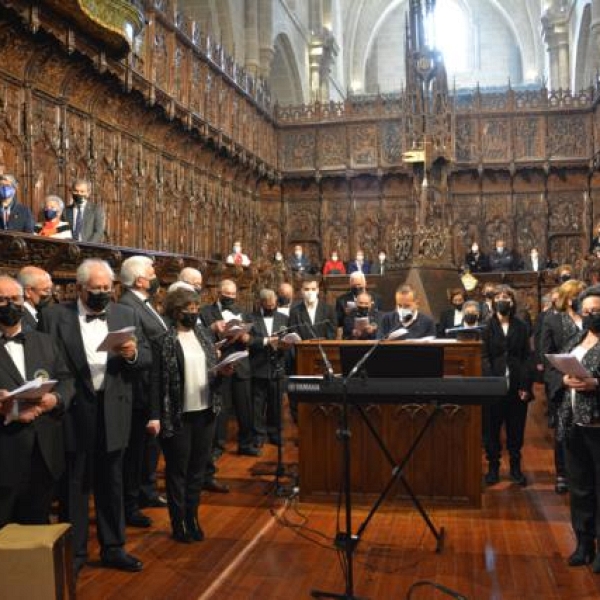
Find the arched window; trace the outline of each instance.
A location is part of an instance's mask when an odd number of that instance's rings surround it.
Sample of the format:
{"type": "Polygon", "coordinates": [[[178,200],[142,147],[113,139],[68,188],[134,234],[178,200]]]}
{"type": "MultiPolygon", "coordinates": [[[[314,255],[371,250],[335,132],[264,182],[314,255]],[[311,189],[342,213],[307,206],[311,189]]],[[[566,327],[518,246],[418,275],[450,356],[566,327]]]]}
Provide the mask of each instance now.
{"type": "Polygon", "coordinates": [[[456,0],[437,0],[434,18],[435,24],[435,47],[442,52],[448,76],[458,73],[463,73],[469,70],[469,42],[470,32],[467,14],[462,3],[456,0]]]}

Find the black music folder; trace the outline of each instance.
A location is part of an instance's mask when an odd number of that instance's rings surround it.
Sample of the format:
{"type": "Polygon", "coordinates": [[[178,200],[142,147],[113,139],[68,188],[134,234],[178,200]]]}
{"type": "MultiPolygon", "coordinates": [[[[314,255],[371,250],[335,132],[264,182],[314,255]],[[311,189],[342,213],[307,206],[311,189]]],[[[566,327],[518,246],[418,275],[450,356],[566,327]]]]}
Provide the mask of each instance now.
{"type": "MultiPolygon", "coordinates": [[[[359,371],[358,376],[364,376],[376,378],[427,378],[432,377],[439,378],[443,377],[444,365],[444,347],[439,345],[409,345],[381,344],[366,361],[359,371]]],[[[372,344],[353,345],[340,345],[340,358],[343,376],[347,376],[362,357],[371,348],[372,344]]]]}

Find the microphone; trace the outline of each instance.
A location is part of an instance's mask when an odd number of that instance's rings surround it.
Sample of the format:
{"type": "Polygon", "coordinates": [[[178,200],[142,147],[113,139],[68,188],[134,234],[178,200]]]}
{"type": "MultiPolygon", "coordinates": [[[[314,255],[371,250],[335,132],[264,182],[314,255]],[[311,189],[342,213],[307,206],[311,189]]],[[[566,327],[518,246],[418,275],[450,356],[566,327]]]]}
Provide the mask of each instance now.
{"type": "MultiPolygon", "coordinates": [[[[312,338],[317,342],[320,354],[322,359],[325,366],[325,379],[330,380],[334,380],[334,373],[332,365],[326,354],[323,346],[321,343],[321,338],[317,337],[314,329],[310,322],[306,322],[301,324],[306,326],[310,332],[313,337],[312,338]]],[[[330,324],[330,319],[326,319],[322,321],[314,324],[314,325],[323,324],[330,324]]]]}
{"type": "Polygon", "coordinates": [[[450,328],[445,329],[446,334],[450,333],[475,332],[479,332],[485,329],[485,325],[479,325],[468,327],[462,326],[457,326],[450,328]]]}

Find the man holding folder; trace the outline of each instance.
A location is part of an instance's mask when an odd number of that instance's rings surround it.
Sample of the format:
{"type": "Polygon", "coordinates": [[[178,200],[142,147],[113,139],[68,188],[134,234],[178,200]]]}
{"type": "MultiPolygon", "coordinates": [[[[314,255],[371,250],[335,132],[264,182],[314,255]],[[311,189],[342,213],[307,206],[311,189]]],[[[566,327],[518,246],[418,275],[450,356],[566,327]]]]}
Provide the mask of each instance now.
{"type": "Polygon", "coordinates": [[[62,418],[70,404],[74,389],[72,378],[59,348],[50,336],[36,331],[22,332],[21,323],[24,313],[24,298],[22,286],[11,277],[1,276],[0,282],[0,528],[10,522],[25,524],[48,524],[54,486],[65,469],[62,418]],[[50,391],[29,394],[27,401],[7,396],[11,391],[36,378],[57,380],[50,391]]]}

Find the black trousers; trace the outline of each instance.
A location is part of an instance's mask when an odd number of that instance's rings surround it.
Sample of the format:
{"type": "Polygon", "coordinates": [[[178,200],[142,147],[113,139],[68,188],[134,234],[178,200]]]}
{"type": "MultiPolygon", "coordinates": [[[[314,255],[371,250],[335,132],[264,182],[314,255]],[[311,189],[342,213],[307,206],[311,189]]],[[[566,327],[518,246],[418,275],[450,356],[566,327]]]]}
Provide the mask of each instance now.
{"type": "Polygon", "coordinates": [[[281,380],[277,378],[268,379],[264,378],[252,378],[252,396],[254,412],[254,423],[256,436],[263,440],[267,438],[271,441],[278,440],[280,433],[281,397],[281,380]]]}
{"type": "Polygon", "coordinates": [[[55,485],[55,481],[47,467],[36,440],[32,449],[31,456],[26,468],[21,474],[20,482],[14,486],[8,487],[0,485],[0,528],[9,523],[32,524],[44,525],[49,523],[49,518],[55,485]]]}
{"type": "Polygon", "coordinates": [[[238,427],[238,444],[239,448],[247,448],[253,445],[255,436],[254,415],[252,406],[251,385],[251,379],[242,379],[234,375],[230,377],[225,378],[221,390],[223,402],[223,408],[218,418],[217,431],[215,441],[219,444],[223,445],[227,438],[227,424],[233,407],[237,419],[238,427]]]}
{"type": "Polygon", "coordinates": [[[567,472],[569,483],[571,519],[573,530],[579,539],[600,539],[600,429],[574,425],[565,440],[565,452],[567,472]]]}
{"type": "Polygon", "coordinates": [[[66,510],[69,520],[73,526],[73,549],[76,566],[84,563],[87,558],[87,549],[89,518],[89,501],[90,491],[94,494],[98,538],[102,553],[110,549],[122,547],[125,542],[125,527],[123,489],[123,450],[107,452],[104,416],[104,399],[98,394],[97,419],[98,426],[94,451],[67,452],[67,503],[66,510]]]}
{"type": "Polygon", "coordinates": [[[129,443],[124,455],[123,467],[124,506],[126,515],[131,515],[135,513],[139,510],[139,503],[146,448],[146,441],[149,436],[146,431],[146,425],[148,421],[147,415],[147,411],[134,409],[132,415],[131,429],[129,443]]]}
{"type": "Polygon", "coordinates": [[[556,433],[557,413],[565,391],[561,389],[555,398],[549,398],[548,403],[549,423],[553,424],[554,434],[554,460],[556,476],[566,477],[566,464],[564,442],[558,439],[556,433]]]}
{"type": "Polygon", "coordinates": [[[182,417],[182,428],[171,437],[162,438],[161,442],[166,464],[166,487],[169,510],[171,519],[175,521],[182,519],[186,511],[195,510],[199,502],[205,467],[211,452],[215,423],[215,416],[214,411],[210,408],[204,410],[184,413],[182,417]]]}
{"type": "Polygon", "coordinates": [[[516,462],[520,461],[524,438],[524,434],[527,415],[528,403],[524,402],[517,397],[509,395],[489,407],[488,434],[485,448],[488,462],[495,463],[500,462],[501,450],[500,434],[503,424],[506,430],[507,449],[509,454],[510,460],[516,462]]]}

